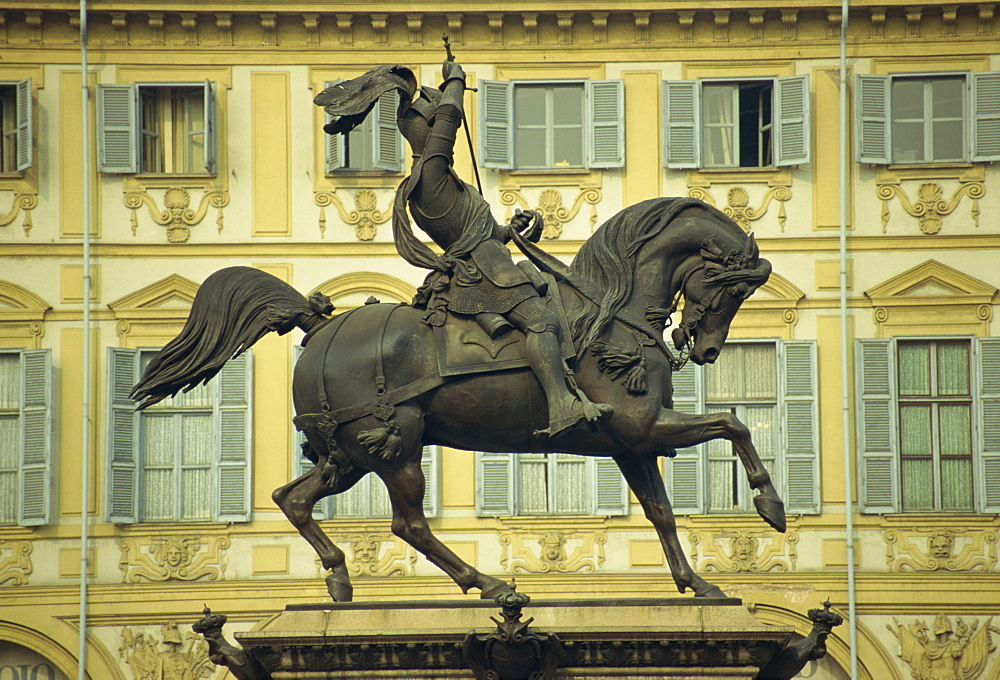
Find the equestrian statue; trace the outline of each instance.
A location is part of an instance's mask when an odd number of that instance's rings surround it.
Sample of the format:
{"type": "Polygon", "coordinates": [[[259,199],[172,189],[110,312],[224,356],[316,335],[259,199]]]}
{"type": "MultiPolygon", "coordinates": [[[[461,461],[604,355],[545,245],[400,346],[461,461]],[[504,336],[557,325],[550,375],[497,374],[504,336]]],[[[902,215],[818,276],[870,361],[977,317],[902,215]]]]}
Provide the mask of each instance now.
{"type": "Polygon", "coordinates": [[[785,531],[784,507],[744,425],[732,413],[690,414],[673,410],[671,376],[688,359],[700,365],[716,361],[740,304],[768,279],[772,265],[760,256],[754,239],[715,208],[693,198],[650,199],[624,209],[596,230],[568,266],[538,247],[542,217],[529,211],[515,215],[509,225],[498,225],[480,191],[459,179],[452,166],[453,149],[464,118],[465,73],[448,53],[440,88],[419,87],[410,68],[386,65],[326,89],[314,99],[332,118],[325,131],[341,135],[361,123],[384,93],[399,92],[397,123],[414,154],[411,174],[398,186],[393,209],[393,240],[405,261],[430,271],[411,304],[371,303],[334,316],[329,299],[318,293],[308,299],[278,278],[250,267],[231,267],[212,274],[200,287],[183,331],[156,355],[132,393],[140,409],[211,379],[230,360],[272,330],[283,335],[297,326],[306,332],[293,378],[294,423],[304,434],[303,454],[315,464],[307,473],[274,491],[273,499],[321,558],[331,598],[350,602],[352,591],[344,556],[312,516],[313,506],[323,498],[346,491],[371,472],[387,486],[392,508],[391,530],[449,575],[464,592],[476,587],[489,600],[511,587],[467,564],[432,534],[422,509],[425,482],[420,463],[424,445],[439,445],[472,451],[525,453],[560,452],[613,458],[657,532],[678,591],[701,597],[725,597],[720,589],[692,571],[683,552],[656,459],[719,437],[730,440],[746,471],[758,514],[777,531],[785,531]],[[442,250],[439,255],[413,232],[411,219],[442,250]],[[511,240],[527,259],[515,264],[506,245],[511,240]],[[671,332],[672,350],[663,335],[680,307],[680,321],[671,332]]]}

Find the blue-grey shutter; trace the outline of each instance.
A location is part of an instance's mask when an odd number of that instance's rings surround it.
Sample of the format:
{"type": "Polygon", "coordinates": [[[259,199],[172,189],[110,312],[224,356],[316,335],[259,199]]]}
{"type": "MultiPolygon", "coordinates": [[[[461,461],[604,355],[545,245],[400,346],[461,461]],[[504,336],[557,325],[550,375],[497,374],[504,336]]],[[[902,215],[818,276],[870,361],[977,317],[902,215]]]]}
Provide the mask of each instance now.
{"type": "Polygon", "coordinates": [[[217,417],[219,436],[218,488],[219,500],[216,520],[222,522],[241,522],[250,520],[250,479],[251,427],[252,363],[249,350],[228,361],[218,375],[219,384],[217,390],[217,417]]]}
{"type": "Polygon", "coordinates": [[[397,104],[398,96],[395,90],[391,90],[378,98],[372,112],[372,133],[373,165],[380,169],[395,172],[402,172],[403,167],[402,140],[397,124],[397,104]]]}
{"type": "Polygon", "coordinates": [[[785,501],[789,512],[811,514],[820,513],[820,484],[818,442],[818,419],[816,357],[816,341],[786,341],[779,344],[780,357],[782,433],[781,439],[787,485],[785,501]]]}
{"type": "Polygon", "coordinates": [[[217,173],[217,111],[216,84],[206,79],[204,83],[204,128],[205,132],[204,147],[204,161],[205,171],[212,174],[217,173]]]}
{"type": "Polygon", "coordinates": [[[32,81],[30,78],[16,83],[16,167],[17,171],[22,172],[30,167],[33,162],[33,147],[32,132],[33,114],[32,81]]]}
{"type": "Polygon", "coordinates": [[[624,166],[624,86],[622,80],[587,81],[587,90],[589,119],[588,124],[589,136],[587,167],[592,168],[615,168],[624,166]]]}
{"type": "Polygon", "coordinates": [[[108,443],[108,520],[115,523],[134,523],[138,521],[138,477],[136,429],[137,414],[133,411],[135,406],[129,395],[137,379],[138,354],[137,350],[111,347],[108,352],[108,394],[109,414],[107,435],[108,443]]]}
{"type": "Polygon", "coordinates": [[[51,458],[52,444],[51,389],[51,349],[23,351],[21,355],[22,374],[21,435],[20,497],[18,523],[23,526],[43,525],[50,523],[51,501],[51,480],[54,475],[51,458]]]}
{"type": "MultiPolygon", "coordinates": [[[[344,139],[342,134],[338,134],[330,135],[321,130],[321,134],[324,136],[325,166],[325,172],[329,174],[341,168],[345,167],[344,139]]],[[[343,81],[340,78],[334,81],[327,81],[323,84],[325,89],[343,81]]],[[[324,124],[328,124],[332,121],[332,117],[328,114],[324,113],[324,124]]]]}
{"type": "Polygon", "coordinates": [[[776,149],[775,166],[803,165],[810,162],[810,115],[809,111],[810,87],[808,75],[803,75],[776,79],[776,149]]]}
{"type": "MultiPolygon", "coordinates": [[[[669,498],[676,514],[700,514],[705,512],[705,465],[702,445],[677,449],[677,456],[672,459],[666,459],[664,466],[665,482],[669,498]]],[[[673,404],[674,410],[691,415],[704,412],[700,373],[693,362],[687,362],[682,369],[673,373],[673,404]]]]}
{"type": "Polygon", "coordinates": [[[976,373],[980,377],[976,402],[978,431],[977,442],[980,451],[978,476],[982,481],[980,495],[983,500],[979,511],[987,513],[1000,513],[1000,338],[980,338],[975,341],[976,373]]]}
{"type": "Polygon", "coordinates": [[[890,117],[890,80],[888,76],[878,75],[858,75],[856,81],[856,120],[857,160],[862,163],[879,164],[887,164],[891,161],[890,154],[892,147],[890,117]]]}
{"type": "Polygon", "coordinates": [[[421,466],[425,482],[425,491],[423,501],[423,510],[426,517],[437,517],[440,513],[439,470],[440,446],[424,446],[422,451],[421,466]]]}
{"type": "Polygon", "coordinates": [[[100,172],[115,173],[136,173],[138,168],[138,146],[137,142],[138,130],[138,88],[132,85],[113,85],[97,84],[97,126],[98,168],[100,172]]]}
{"type": "Polygon", "coordinates": [[[628,514],[628,487],[616,462],[611,458],[597,458],[593,460],[595,499],[596,503],[594,514],[612,516],[628,514]]]}
{"type": "Polygon", "coordinates": [[[972,129],[971,139],[972,161],[979,162],[996,161],[1000,160],[1000,72],[972,73],[971,91],[972,129]]]}
{"type": "Polygon", "coordinates": [[[891,513],[899,510],[899,494],[898,489],[899,469],[896,422],[896,388],[895,345],[891,340],[873,339],[858,339],[856,347],[858,445],[861,488],[860,492],[861,510],[868,513],[891,513]]]}
{"type": "Polygon", "coordinates": [[[678,169],[700,167],[700,110],[699,83],[695,81],[663,81],[662,86],[663,147],[664,167],[678,169]]]}
{"type": "Polygon", "coordinates": [[[477,495],[477,516],[509,516],[513,514],[513,465],[512,454],[502,453],[476,452],[477,477],[476,481],[477,495]]]}
{"type": "Polygon", "coordinates": [[[483,167],[509,169],[513,168],[513,149],[511,129],[512,123],[512,83],[503,81],[482,80],[480,84],[480,158],[483,167]]]}

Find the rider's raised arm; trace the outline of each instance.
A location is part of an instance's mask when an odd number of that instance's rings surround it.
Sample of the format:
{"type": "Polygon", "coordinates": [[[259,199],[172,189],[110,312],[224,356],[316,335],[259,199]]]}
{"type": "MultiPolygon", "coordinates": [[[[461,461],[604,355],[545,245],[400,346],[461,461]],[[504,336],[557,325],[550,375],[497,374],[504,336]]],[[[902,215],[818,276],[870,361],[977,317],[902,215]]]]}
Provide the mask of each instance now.
{"type": "Polygon", "coordinates": [[[465,75],[460,65],[451,61],[446,61],[442,70],[445,81],[441,84],[442,95],[434,114],[433,125],[424,149],[420,192],[425,202],[429,199],[446,207],[452,206],[456,192],[462,191],[462,186],[455,178],[451,169],[456,138],[463,119],[463,102],[465,87],[465,75]]]}

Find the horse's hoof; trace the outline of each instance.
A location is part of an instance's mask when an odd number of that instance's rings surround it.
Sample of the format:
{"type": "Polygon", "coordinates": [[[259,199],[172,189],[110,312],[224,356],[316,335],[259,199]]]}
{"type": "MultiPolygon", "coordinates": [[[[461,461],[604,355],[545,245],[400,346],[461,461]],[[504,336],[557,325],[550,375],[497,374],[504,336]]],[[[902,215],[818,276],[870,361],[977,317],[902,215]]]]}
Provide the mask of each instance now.
{"type": "Polygon", "coordinates": [[[783,501],[777,495],[774,491],[768,491],[758,495],[753,498],[754,505],[759,515],[773,528],[778,532],[785,533],[786,529],[786,520],[783,501]]]}
{"type": "Polygon", "coordinates": [[[327,589],[334,602],[351,602],[353,599],[353,587],[349,581],[340,580],[337,574],[331,573],[325,579],[327,589]]]}
{"type": "Polygon", "coordinates": [[[695,587],[695,597],[704,598],[726,598],[727,596],[719,587],[706,581],[703,581],[695,587]]]}

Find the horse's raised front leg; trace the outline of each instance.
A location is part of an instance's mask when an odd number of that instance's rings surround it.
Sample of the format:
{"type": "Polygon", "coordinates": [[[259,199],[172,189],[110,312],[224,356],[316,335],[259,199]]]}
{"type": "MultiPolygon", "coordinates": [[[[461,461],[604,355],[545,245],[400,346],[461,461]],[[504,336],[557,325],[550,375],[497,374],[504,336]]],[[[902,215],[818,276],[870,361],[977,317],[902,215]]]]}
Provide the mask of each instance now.
{"type": "Polygon", "coordinates": [[[693,589],[696,597],[725,597],[724,593],[717,587],[694,573],[687,561],[678,539],[675,520],[657,464],[656,454],[634,455],[625,454],[614,458],[632,491],[636,495],[644,510],[645,514],[656,530],[665,553],[668,565],[679,592],[684,593],[688,588],[693,589]]]}
{"type": "Polygon", "coordinates": [[[324,568],[330,571],[325,580],[329,592],[333,600],[339,602],[352,601],[353,589],[346,566],[344,553],[328,537],[313,517],[313,508],[319,500],[352,487],[367,472],[356,469],[339,479],[334,487],[323,479],[322,466],[316,465],[310,471],[286,485],[278,488],[272,494],[273,500],[299,532],[315,550],[324,568]]]}
{"type": "Polygon", "coordinates": [[[772,527],[783,534],[786,530],[784,504],[774,488],[769,474],[759,457],[751,438],[749,429],[732,413],[727,412],[699,415],[686,414],[668,409],[662,409],[650,436],[654,445],[664,448],[689,447],[715,439],[723,438],[731,442],[746,471],[751,489],[760,490],[759,494],[753,497],[754,506],[759,515],[772,527]]]}
{"type": "Polygon", "coordinates": [[[510,587],[499,579],[484,575],[463,561],[435,537],[430,530],[423,511],[423,502],[425,483],[418,450],[416,456],[399,468],[378,473],[387,487],[393,511],[392,532],[425,555],[427,559],[445,572],[467,593],[470,588],[480,588],[482,599],[491,599],[510,587]]]}

